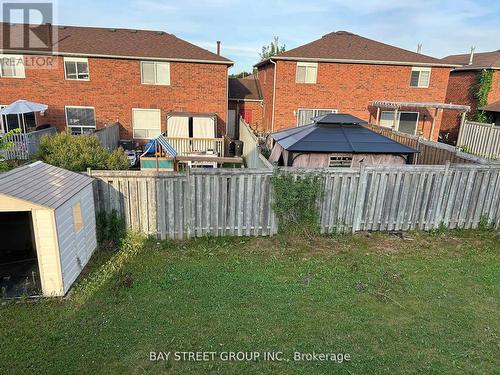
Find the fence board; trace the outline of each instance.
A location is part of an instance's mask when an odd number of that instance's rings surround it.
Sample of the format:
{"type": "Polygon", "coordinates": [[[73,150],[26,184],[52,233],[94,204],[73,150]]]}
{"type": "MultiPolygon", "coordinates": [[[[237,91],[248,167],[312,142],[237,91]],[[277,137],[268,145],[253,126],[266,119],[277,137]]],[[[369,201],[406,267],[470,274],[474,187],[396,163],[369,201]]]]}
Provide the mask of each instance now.
{"type": "MultiPolygon", "coordinates": [[[[358,169],[332,169],[314,172],[323,174],[322,193],[318,203],[320,228],[323,233],[387,230],[398,231],[415,229],[430,230],[438,227],[441,223],[451,228],[461,227],[474,229],[484,217],[498,227],[500,211],[500,166],[469,165],[377,167],[362,167],[358,169]]],[[[272,206],[271,170],[244,170],[194,171],[184,174],[178,173],[153,175],[138,172],[89,171],[90,175],[96,177],[95,189],[96,207],[101,211],[110,212],[115,209],[124,217],[127,227],[140,232],[156,235],[160,238],[179,239],[209,235],[214,236],[245,236],[272,235],[276,233],[278,225],[272,206]]],[[[285,168],[292,173],[301,174],[308,172],[285,168]]]]}

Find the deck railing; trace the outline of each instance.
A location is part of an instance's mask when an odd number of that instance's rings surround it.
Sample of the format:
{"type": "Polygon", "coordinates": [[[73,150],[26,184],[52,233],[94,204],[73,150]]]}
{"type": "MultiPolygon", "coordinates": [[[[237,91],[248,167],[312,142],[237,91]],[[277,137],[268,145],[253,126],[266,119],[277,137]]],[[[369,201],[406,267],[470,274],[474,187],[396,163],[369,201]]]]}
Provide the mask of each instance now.
{"type": "Polygon", "coordinates": [[[6,160],[18,159],[22,160],[26,160],[35,154],[38,150],[39,142],[42,136],[47,135],[55,135],[57,131],[54,127],[41,130],[35,131],[28,133],[17,133],[13,134],[6,139],[6,141],[14,143],[11,148],[0,151],[0,158],[4,158],[6,160]]]}
{"type": "Polygon", "coordinates": [[[220,156],[224,156],[224,138],[189,138],[171,137],[167,137],[167,140],[178,153],[180,155],[185,155],[195,153],[212,152],[220,156]]]}

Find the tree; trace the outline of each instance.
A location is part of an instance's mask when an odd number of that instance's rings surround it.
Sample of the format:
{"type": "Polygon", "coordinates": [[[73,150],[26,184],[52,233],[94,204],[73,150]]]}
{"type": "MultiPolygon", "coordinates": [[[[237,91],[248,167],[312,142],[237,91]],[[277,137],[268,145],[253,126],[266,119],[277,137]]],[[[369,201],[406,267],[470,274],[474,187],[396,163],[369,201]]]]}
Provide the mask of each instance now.
{"type": "Polygon", "coordinates": [[[285,44],[284,44],[280,46],[279,43],[278,37],[274,37],[274,39],[272,43],[268,45],[266,45],[262,47],[262,51],[260,54],[261,61],[265,60],[275,55],[280,53],[285,52],[286,48],[285,44]]]}
{"type": "Polygon", "coordinates": [[[237,74],[232,74],[228,77],[233,78],[244,78],[252,74],[253,73],[247,72],[241,72],[237,74]]]}
{"type": "MultiPolygon", "coordinates": [[[[14,144],[10,139],[11,136],[16,133],[20,133],[21,130],[18,128],[11,130],[6,133],[5,134],[0,136],[0,150],[7,150],[13,146],[14,144]]],[[[13,167],[12,166],[11,167],[7,161],[6,163],[0,155],[0,171],[6,171],[13,167]]]]}

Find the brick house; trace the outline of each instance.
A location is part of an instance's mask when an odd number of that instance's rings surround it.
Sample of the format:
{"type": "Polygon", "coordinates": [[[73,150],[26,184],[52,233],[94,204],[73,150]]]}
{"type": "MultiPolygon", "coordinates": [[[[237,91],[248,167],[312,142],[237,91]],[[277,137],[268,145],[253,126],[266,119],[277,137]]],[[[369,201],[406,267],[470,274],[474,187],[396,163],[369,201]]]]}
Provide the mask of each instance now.
{"type": "MultiPolygon", "coordinates": [[[[446,98],[446,102],[449,103],[469,105],[471,108],[471,118],[478,109],[482,109],[490,113],[493,121],[500,125],[500,50],[498,51],[479,53],[473,53],[447,56],[441,61],[460,65],[451,71],[449,81],[446,98]],[[474,92],[478,85],[479,78],[483,70],[489,70],[493,71],[492,86],[488,95],[487,106],[483,108],[478,108],[478,104],[474,92]]],[[[442,131],[448,133],[451,141],[456,141],[458,134],[460,124],[460,120],[455,112],[445,111],[443,115],[442,125],[441,127],[442,131]]]]}
{"type": "Polygon", "coordinates": [[[372,40],[344,31],[338,31],[326,35],[315,41],[277,55],[256,64],[264,100],[263,127],[270,132],[311,122],[311,117],[327,113],[348,113],[370,122],[378,122],[382,125],[413,134],[422,134],[427,138],[437,139],[442,111],[432,107],[423,107],[423,103],[444,103],[450,70],[453,65],[425,55],[409,51],[372,40]],[[398,109],[373,106],[376,101],[394,102],[398,109]],[[419,107],[411,107],[407,103],[416,103],[419,107]]]}
{"type": "Polygon", "coordinates": [[[261,88],[259,82],[254,75],[250,75],[241,79],[233,78],[229,78],[229,108],[228,133],[230,133],[230,129],[234,128],[236,135],[238,130],[238,119],[240,115],[254,130],[259,131],[264,130],[263,125],[263,101],[261,88]]]}
{"type": "MultiPolygon", "coordinates": [[[[226,134],[228,83],[228,68],[233,64],[230,60],[180,39],[167,32],[121,29],[43,25],[40,35],[48,40],[57,40],[56,51],[42,52],[32,48],[5,48],[1,49],[0,84],[0,105],[6,105],[18,99],[25,99],[49,105],[44,115],[31,116],[25,120],[31,125],[51,124],[61,131],[68,128],[74,133],[85,133],[118,121],[121,125],[120,138],[143,141],[167,130],[167,118],[169,113],[205,113],[210,114],[205,120],[214,122],[216,137],[226,134]],[[38,60],[46,62],[35,67],[33,62],[38,60]],[[25,63],[12,65],[17,60],[25,63]]],[[[3,35],[22,35],[22,25],[0,24],[3,35]]],[[[3,131],[16,126],[17,118],[2,118],[3,131]]],[[[191,126],[190,121],[203,121],[185,118],[177,122],[176,126],[191,126]]]]}

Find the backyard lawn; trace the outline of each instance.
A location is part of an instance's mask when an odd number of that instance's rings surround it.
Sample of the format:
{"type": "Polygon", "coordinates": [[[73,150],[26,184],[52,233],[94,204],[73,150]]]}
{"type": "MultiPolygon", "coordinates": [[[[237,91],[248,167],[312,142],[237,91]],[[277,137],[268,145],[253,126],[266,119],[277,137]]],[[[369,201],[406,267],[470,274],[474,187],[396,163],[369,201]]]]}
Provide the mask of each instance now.
{"type": "Polygon", "coordinates": [[[304,373],[376,374],[417,373],[427,374],[494,373],[500,369],[500,234],[490,231],[452,231],[432,234],[412,233],[401,236],[386,234],[359,234],[351,236],[199,239],[184,243],[160,242],[128,236],[120,251],[100,250],[94,257],[91,265],[67,298],[20,303],[4,302],[0,308],[0,374],[111,373],[304,373]],[[173,352],[167,361],[150,361],[150,352],[202,351],[218,353],[212,362],[175,361],[173,352]],[[232,352],[282,352],[281,361],[223,361],[219,356],[232,352]],[[349,354],[350,361],[293,361],[294,352],[349,354]]]}

